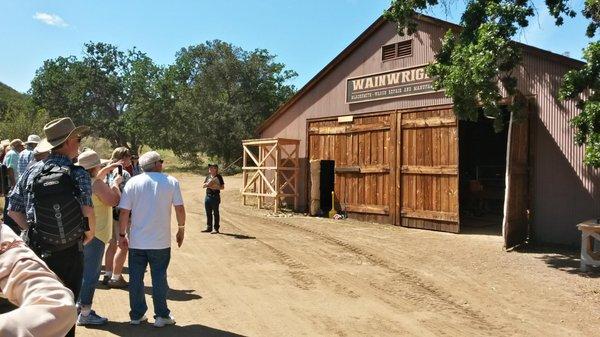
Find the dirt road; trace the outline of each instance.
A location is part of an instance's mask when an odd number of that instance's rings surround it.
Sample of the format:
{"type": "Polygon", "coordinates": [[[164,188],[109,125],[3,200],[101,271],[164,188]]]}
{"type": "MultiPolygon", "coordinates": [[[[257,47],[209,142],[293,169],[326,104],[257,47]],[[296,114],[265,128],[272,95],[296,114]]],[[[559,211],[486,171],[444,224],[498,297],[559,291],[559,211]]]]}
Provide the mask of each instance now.
{"type": "MultiPolygon", "coordinates": [[[[112,320],[108,325],[96,328],[79,328],[77,336],[427,336],[591,336],[600,334],[600,287],[597,278],[600,272],[584,275],[577,273],[578,262],[571,255],[552,252],[503,252],[501,237],[489,235],[457,235],[346,220],[340,221],[311,218],[298,215],[287,218],[267,217],[267,212],[241,206],[239,190],[241,177],[226,177],[226,189],[223,194],[221,235],[200,233],[205,221],[200,177],[188,174],[175,174],[181,183],[188,213],[186,239],[183,247],[173,249],[169,275],[170,286],[169,305],[177,321],[177,326],[155,329],[150,324],[134,327],[128,325],[128,299],[126,290],[97,289],[94,310],[112,320]]],[[[149,295],[149,316],[153,314],[149,295]]]]}

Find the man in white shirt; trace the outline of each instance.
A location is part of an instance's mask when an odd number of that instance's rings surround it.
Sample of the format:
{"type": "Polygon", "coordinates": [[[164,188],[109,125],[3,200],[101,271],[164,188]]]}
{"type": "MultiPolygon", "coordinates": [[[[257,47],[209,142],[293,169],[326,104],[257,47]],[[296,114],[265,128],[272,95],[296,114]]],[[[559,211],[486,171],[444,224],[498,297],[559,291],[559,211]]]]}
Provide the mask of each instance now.
{"type": "Polygon", "coordinates": [[[131,324],[136,325],[148,320],[145,314],[148,308],[145,301],[143,279],[146,267],[149,263],[152,277],[152,293],[154,308],[155,327],[160,327],[176,323],[167,306],[166,297],[168,289],[167,276],[166,272],[170,261],[171,245],[171,207],[174,206],[178,225],[176,238],[179,248],[183,242],[185,225],[185,210],[178,181],[173,177],[163,174],[163,161],[157,152],[152,151],[146,153],[139,158],[139,162],[144,173],[131,178],[124,188],[120,202],[120,227],[118,244],[122,249],[129,248],[129,268],[130,280],[129,291],[131,324]],[[126,236],[130,213],[132,215],[130,233],[126,236]]]}

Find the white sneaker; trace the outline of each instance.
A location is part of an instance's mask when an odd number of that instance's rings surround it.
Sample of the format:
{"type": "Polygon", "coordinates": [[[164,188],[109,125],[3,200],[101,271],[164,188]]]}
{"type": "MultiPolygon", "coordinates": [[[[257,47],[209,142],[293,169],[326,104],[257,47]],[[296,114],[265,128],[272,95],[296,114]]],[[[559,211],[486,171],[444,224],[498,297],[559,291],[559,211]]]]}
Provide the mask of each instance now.
{"type": "Polygon", "coordinates": [[[130,320],[130,324],[133,325],[139,325],[143,322],[147,322],[148,321],[148,317],[147,319],[146,315],[143,315],[140,319],[134,320],[130,320]]]}
{"type": "Polygon", "coordinates": [[[155,327],[163,327],[166,325],[172,325],[176,323],[174,318],[172,315],[168,315],[170,316],[166,318],[162,317],[156,317],[154,324],[155,327]]]}

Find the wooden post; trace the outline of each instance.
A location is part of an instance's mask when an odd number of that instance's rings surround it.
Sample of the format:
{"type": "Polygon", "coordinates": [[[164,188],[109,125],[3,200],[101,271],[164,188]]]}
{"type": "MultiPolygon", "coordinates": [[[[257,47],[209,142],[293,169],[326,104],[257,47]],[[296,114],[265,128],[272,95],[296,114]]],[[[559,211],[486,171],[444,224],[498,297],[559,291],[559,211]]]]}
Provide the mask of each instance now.
{"type": "Polygon", "coordinates": [[[294,210],[298,211],[298,207],[299,195],[297,185],[298,187],[299,171],[300,167],[299,158],[299,142],[294,145],[295,150],[294,163],[295,168],[294,173],[294,210]]]}
{"type": "MultiPolygon", "coordinates": [[[[264,194],[264,181],[261,176],[260,178],[259,176],[259,188],[258,193],[259,195],[257,197],[258,209],[260,209],[263,207],[263,203],[264,199],[263,200],[262,194],[264,194]]],[[[263,147],[259,145],[259,163],[262,162],[263,158],[263,147]]],[[[261,165],[258,165],[258,169],[260,172],[261,168],[261,165]]]]}
{"type": "MultiPolygon", "coordinates": [[[[249,150],[246,145],[243,145],[243,165],[242,169],[243,181],[243,188],[245,188],[247,184],[248,176],[248,172],[245,168],[247,167],[247,155],[246,151],[248,151],[249,150]]],[[[243,205],[246,206],[247,204],[247,197],[245,193],[242,193],[243,197],[243,205]]]]}
{"type": "Polygon", "coordinates": [[[276,149],[275,160],[275,178],[274,182],[275,188],[274,212],[277,213],[279,209],[280,195],[281,194],[280,187],[279,173],[280,165],[280,144],[275,144],[276,149]]]}

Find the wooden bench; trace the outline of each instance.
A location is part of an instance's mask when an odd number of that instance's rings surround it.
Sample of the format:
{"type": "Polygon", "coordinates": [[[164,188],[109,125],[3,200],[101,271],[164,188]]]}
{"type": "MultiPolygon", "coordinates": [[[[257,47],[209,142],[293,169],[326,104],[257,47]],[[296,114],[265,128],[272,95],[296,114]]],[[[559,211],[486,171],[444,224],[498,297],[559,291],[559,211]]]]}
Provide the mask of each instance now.
{"type": "Polygon", "coordinates": [[[578,229],[582,232],[581,249],[581,256],[580,269],[582,272],[586,272],[589,265],[598,266],[600,265],[600,251],[594,250],[594,240],[600,241],[600,223],[597,223],[597,219],[591,219],[593,220],[588,220],[577,225],[578,229]]]}

